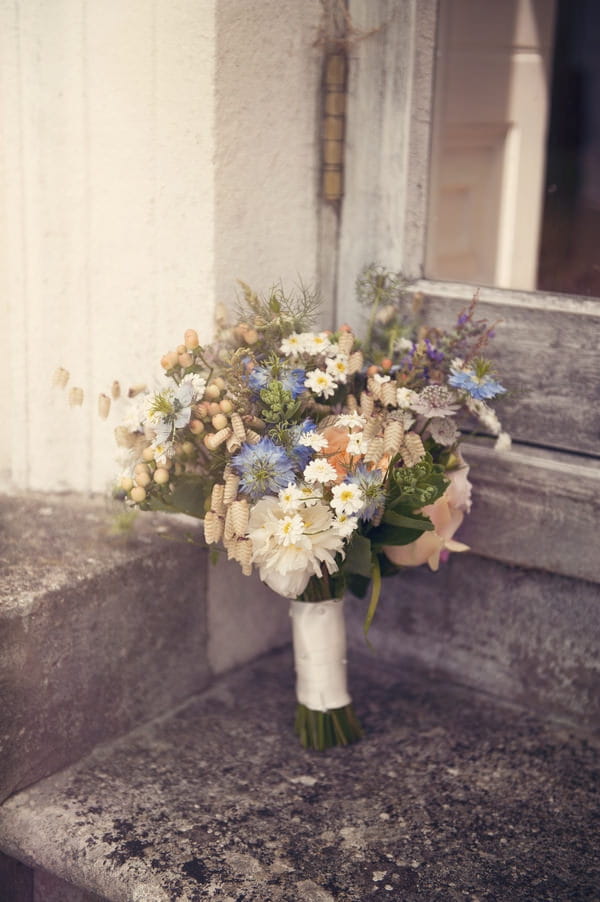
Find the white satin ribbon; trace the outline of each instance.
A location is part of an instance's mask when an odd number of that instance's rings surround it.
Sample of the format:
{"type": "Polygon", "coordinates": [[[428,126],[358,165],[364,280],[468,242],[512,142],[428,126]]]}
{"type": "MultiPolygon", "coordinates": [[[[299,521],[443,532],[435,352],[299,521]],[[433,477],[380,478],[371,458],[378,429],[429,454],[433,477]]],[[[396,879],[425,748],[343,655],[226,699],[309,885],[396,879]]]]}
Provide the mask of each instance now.
{"type": "Polygon", "coordinates": [[[297,700],[311,710],[325,711],[346,706],[352,702],[347,690],[346,637],[343,600],[329,600],[320,602],[306,602],[290,601],[292,624],[297,700]]]}

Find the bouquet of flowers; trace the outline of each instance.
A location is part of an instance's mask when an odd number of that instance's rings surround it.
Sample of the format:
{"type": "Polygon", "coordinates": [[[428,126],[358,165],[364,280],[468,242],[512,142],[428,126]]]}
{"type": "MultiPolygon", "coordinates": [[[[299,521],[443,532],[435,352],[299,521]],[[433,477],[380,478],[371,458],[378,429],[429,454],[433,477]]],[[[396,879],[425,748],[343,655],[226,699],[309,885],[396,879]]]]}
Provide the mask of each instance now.
{"type": "Polygon", "coordinates": [[[367,631],[376,609],[382,577],[425,562],[434,570],[447,552],[467,549],[452,537],[470,506],[469,470],[459,451],[461,419],[476,416],[502,443],[507,441],[487,401],[504,392],[481,353],[492,332],[486,323],[474,319],[475,303],[461,313],[454,329],[446,332],[415,324],[401,315],[397,277],[371,266],[359,280],[360,293],[371,312],[368,334],[361,343],[348,325],[332,332],[310,330],[317,303],[305,289],[288,298],[279,287],[261,299],[246,285],[239,320],[231,326],[221,317],[215,342],[204,347],[194,329],[186,331],[182,344],[163,356],[164,382],[154,390],[138,393],[116,437],[127,458],[118,487],[130,507],[188,513],[203,520],[206,544],[218,546],[249,575],[256,569],[263,583],[291,602],[297,689],[296,730],[304,746],[320,749],[354,741],[362,734],[346,686],[345,635],[342,600],[346,590],[361,598],[371,590],[364,623],[367,631]]]}

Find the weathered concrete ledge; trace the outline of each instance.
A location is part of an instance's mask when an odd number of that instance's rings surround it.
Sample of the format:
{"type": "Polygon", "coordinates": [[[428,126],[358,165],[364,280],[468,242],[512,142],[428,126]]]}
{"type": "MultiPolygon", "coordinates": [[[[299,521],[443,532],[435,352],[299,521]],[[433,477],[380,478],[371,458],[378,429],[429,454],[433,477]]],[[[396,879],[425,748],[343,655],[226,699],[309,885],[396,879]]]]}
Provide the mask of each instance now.
{"type": "Polygon", "coordinates": [[[363,902],[380,899],[408,902],[487,900],[572,902],[597,899],[600,880],[598,803],[600,747],[590,736],[543,722],[513,706],[499,706],[489,698],[433,678],[401,661],[393,673],[374,660],[353,656],[350,669],[353,694],[367,737],[355,746],[322,754],[302,751],[291,731],[294,697],[291,653],[287,651],[258,660],[226,676],[174,713],[99,749],[75,766],[20,793],[5,803],[0,813],[0,847],[8,854],[73,886],[73,902],[89,902],[88,892],[113,902],[198,902],[205,899],[252,902],[363,902]]]}
{"type": "Polygon", "coordinates": [[[289,640],[288,611],[255,581],[247,581],[242,590],[236,565],[223,564],[211,569],[197,524],[159,515],[140,515],[131,531],[118,532],[116,519],[123,509],[104,498],[73,495],[27,494],[0,498],[0,799],[78,759],[94,746],[164,712],[207,685],[211,676],[289,640]]]}

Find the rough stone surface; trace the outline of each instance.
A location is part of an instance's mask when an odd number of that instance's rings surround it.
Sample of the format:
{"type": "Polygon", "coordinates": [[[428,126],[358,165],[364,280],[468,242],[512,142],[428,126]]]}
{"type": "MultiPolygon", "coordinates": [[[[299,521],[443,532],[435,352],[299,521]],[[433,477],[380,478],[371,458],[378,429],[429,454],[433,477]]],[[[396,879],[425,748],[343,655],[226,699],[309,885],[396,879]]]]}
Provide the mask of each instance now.
{"type": "Polygon", "coordinates": [[[97,750],[85,760],[6,801],[0,813],[0,846],[10,855],[115,902],[164,902],[220,899],[232,902],[294,902],[298,900],[358,902],[381,899],[414,902],[466,900],[486,902],[574,902],[599,899],[600,878],[599,843],[600,746],[592,736],[544,722],[514,706],[501,706],[485,696],[410,669],[407,661],[393,674],[373,658],[353,656],[350,672],[355,705],[366,731],[366,739],[349,748],[309,754],[298,745],[291,728],[294,703],[291,651],[286,649],[229,674],[174,713],[97,750]]]}
{"type": "Polygon", "coordinates": [[[188,528],[163,517],[140,517],[132,534],[113,535],[116,511],[105,499],[31,494],[0,499],[0,798],[78,759],[99,742],[114,737],[167,710],[207,685],[210,676],[206,651],[205,550],[184,541],[188,528]]]}
{"type": "MultiPolygon", "coordinates": [[[[457,681],[539,712],[542,716],[573,721],[600,731],[600,585],[532,569],[513,567],[470,554],[452,555],[436,574],[425,568],[408,569],[398,576],[383,582],[382,596],[368,637],[377,655],[395,666],[400,659],[426,666],[439,675],[447,675],[457,681]]],[[[363,651],[366,647],[362,627],[368,600],[350,600],[346,606],[351,646],[363,651]]]]}

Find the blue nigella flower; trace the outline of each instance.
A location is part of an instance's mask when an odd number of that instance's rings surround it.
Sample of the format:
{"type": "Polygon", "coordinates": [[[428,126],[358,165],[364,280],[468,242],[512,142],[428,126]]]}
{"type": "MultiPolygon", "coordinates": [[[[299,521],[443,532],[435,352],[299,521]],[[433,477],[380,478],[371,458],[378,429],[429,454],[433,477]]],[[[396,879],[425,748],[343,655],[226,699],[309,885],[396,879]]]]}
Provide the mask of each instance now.
{"type": "Polygon", "coordinates": [[[265,495],[276,495],[282,489],[286,488],[289,483],[295,481],[295,476],[292,464],[284,449],[277,445],[269,438],[263,437],[256,445],[244,444],[242,448],[231,460],[231,465],[240,477],[240,490],[249,497],[252,502],[256,502],[265,495]]]}
{"type": "Polygon", "coordinates": [[[386,498],[384,486],[382,485],[383,475],[382,471],[378,469],[368,470],[364,464],[360,464],[354,473],[349,476],[347,481],[358,485],[362,491],[365,499],[365,502],[358,515],[360,520],[367,521],[371,520],[377,512],[383,509],[386,498]]]}
{"type": "Polygon", "coordinates": [[[448,382],[452,387],[466,391],[476,400],[487,400],[505,392],[505,388],[490,375],[486,373],[479,375],[472,369],[457,369],[453,367],[448,382]]]}
{"type": "Polygon", "coordinates": [[[299,444],[301,434],[315,431],[316,425],[312,420],[306,419],[302,424],[298,424],[293,426],[288,430],[292,447],[288,453],[293,466],[299,471],[303,471],[306,466],[314,456],[315,452],[309,445],[299,444]]]}
{"type": "Polygon", "coordinates": [[[248,383],[251,389],[257,393],[271,382],[276,380],[280,382],[285,390],[290,392],[294,400],[305,390],[304,382],[306,377],[305,370],[301,368],[296,368],[289,370],[280,370],[276,373],[273,373],[272,368],[258,365],[251,372],[248,379],[248,383]]]}

